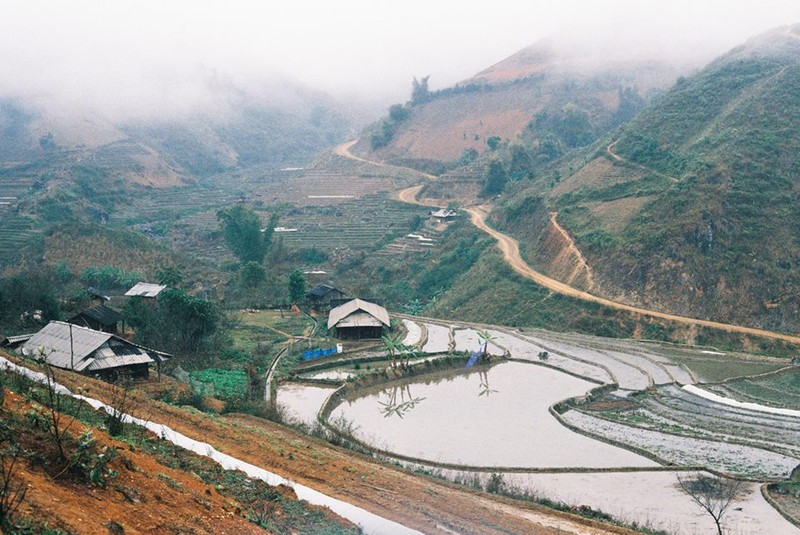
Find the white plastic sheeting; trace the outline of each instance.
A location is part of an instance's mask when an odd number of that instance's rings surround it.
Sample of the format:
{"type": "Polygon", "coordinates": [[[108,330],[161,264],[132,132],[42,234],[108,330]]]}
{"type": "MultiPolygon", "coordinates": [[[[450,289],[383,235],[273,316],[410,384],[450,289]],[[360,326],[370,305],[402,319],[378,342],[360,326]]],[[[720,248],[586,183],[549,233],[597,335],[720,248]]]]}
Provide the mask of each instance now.
{"type": "MultiPolygon", "coordinates": [[[[291,481],[261,468],[218,451],[210,444],[194,440],[164,425],[124,415],[123,420],[127,423],[132,423],[145,427],[162,438],[178,446],[213,460],[228,470],[241,470],[253,479],[260,479],[273,486],[282,484],[291,487],[299,498],[316,505],[324,506],[361,527],[365,533],[379,535],[410,534],[422,534],[418,531],[414,530],[343,501],[333,498],[313,489],[291,481]]],[[[46,375],[15,364],[0,356],[0,367],[26,376],[38,382],[46,382],[46,375]]],[[[56,383],[56,391],[61,394],[73,396],[86,402],[96,409],[101,409],[114,414],[114,409],[100,401],[73,393],[62,385],[56,383]]]]}
{"type": "Polygon", "coordinates": [[[800,418],[800,411],[791,409],[771,407],[751,402],[743,402],[719,395],[708,391],[693,385],[685,385],[683,389],[695,395],[714,402],[738,408],[761,412],[800,418]]]}

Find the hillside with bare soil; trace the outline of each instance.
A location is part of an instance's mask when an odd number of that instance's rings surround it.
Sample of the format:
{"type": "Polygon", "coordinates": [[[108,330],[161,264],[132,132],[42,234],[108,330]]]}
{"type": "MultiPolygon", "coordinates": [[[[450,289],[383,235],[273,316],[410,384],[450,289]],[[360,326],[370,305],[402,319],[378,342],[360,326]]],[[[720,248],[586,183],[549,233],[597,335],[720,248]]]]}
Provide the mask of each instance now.
{"type": "MultiPolygon", "coordinates": [[[[143,399],[136,406],[136,413],[152,422],[161,422],[186,435],[207,442],[219,450],[382,516],[426,533],[449,533],[453,531],[477,533],[579,533],[583,534],[634,533],[629,530],[600,524],[531,504],[500,498],[409,473],[258,418],[236,415],[214,417],[143,399]]],[[[127,471],[134,471],[141,482],[150,479],[164,482],[168,487],[185,489],[189,497],[180,502],[195,502],[202,510],[191,510],[161,513],[137,520],[127,515],[142,509],[129,506],[129,514],[113,508],[108,513],[116,523],[129,522],[136,532],[159,532],[161,528],[148,529],[147,526],[180,525],[181,518],[193,518],[233,533],[247,532],[253,530],[239,524],[242,509],[233,501],[215,497],[220,485],[214,488],[189,479],[184,475],[147,462],[134,450],[122,454],[134,468],[119,467],[119,471],[129,482],[127,471]]],[[[92,509],[83,502],[62,506],[36,492],[36,501],[25,507],[38,507],[56,525],[72,526],[71,522],[90,522],[100,531],[109,518],[106,514],[91,517],[92,509]]],[[[58,374],[58,380],[73,390],[88,390],[93,397],[110,402],[120,399],[116,386],[65,372],[58,374]]],[[[159,504],[173,503],[180,499],[157,484],[150,491],[135,489],[128,492],[135,498],[141,495],[138,503],[159,504]]],[[[125,506],[125,492],[116,492],[120,498],[102,498],[125,506]]],[[[18,398],[10,393],[5,405],[11,408],[18,398]]]]}

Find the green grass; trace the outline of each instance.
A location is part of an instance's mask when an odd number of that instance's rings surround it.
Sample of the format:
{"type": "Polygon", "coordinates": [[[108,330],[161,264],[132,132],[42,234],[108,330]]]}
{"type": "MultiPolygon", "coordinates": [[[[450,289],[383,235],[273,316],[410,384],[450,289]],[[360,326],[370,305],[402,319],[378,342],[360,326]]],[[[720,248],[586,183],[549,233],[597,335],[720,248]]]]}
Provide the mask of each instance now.
{"type": "Polygon", "coordinates": [[[195,380],[210,386],[212,394],[222,398],[231,399],[243,398],[247,393],[247,374],[241,370],[228,370],[209,368],[208,369],[190,372],[190,376],[195,380]]]}
{"type": "Polygon", "coordinates": [[[774,406],[796,409],[800,409],[800,370],[793,369],[781,373],[764,377],[749,379],[739,379],[726,383],[725,387],[734,392],[739,393],[752,400],[774,406]]]}

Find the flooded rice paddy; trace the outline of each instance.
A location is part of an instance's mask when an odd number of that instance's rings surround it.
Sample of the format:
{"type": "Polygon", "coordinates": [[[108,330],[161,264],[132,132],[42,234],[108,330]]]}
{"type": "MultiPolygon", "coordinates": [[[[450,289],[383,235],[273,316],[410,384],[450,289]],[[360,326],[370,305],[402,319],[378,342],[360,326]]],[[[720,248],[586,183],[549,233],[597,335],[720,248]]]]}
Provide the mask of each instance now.
{"type": "Polygon", "coordinates": [[[473,466],[544,468],[580,467],[589,468],[656,466],[655,462],[626,450],[585,437],[564,427],[549,412],[550,406],[563,399],[584,394],[596,385],[550,368],[517,362],[505,362],[485,370],[411,384],[407,382],[371,391],[355,399],[343,402],[331,415],[330,420],[352,423],[355,437],[374,447],[405,456],[433,462],[473,466]]]}
{"type": "Polygon", "coordinates": [[[317,414],[320,408],[336,387],[325,386],[307,385],[295,383],[285,383],[278,388],[277,398],[279,407],[283,410],[288,421],[299,422],[309,426],[313,425],[317,418],[317,414]]]}

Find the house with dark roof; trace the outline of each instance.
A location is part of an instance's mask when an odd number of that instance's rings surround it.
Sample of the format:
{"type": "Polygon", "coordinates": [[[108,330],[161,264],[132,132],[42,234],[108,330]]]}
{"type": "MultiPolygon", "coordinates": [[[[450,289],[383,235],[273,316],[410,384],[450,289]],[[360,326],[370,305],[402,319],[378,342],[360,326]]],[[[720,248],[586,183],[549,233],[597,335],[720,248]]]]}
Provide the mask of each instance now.
{"type": "Polygon", "coordinates": [[[103,304],[110,301],[111,299],[107,292],[97,289],[93,287],[87,287],[86,292],[93,306],[103,304]]]}
{"type": "Polygon", "coordinates": [[[331,302],[344,299],[348,296],[343,292],[331,286],[325,284],[321,284],[310,291],[306,295],[306,299],[311,307],[318,310],[329,308],[331,307],[331,302]]]}
{"type": "Polygon", "coordinates": [[[359,339],[380,339],[384,328],[391,329],[390,317],[386,309],[379,305],[359,299],[352,299],[330,311],[327,325],[329,331],[333,330],[338,338],[359,339]]]}
{"type": "Polygon", "coordinates": [[[68,322],[72,324],[90,328],[91,329],[114,334],[118,334],[118,324],[123,321],[122,316],[116,311],[102,304],[94,306],[83,311],[69,319],[68,322]]]}
{"type": "Polygon", "coordinates": [[[155,364],[160,371],[160,364],[172,355],[143,347],[110,333],[103,332],[61,321],[52,321],[33,336],[17,351],[25,356],[35,358],[44,358],[51,366],[111,380],[124,376],[136,378],[147,378],[150,365],[155,364]]]}

